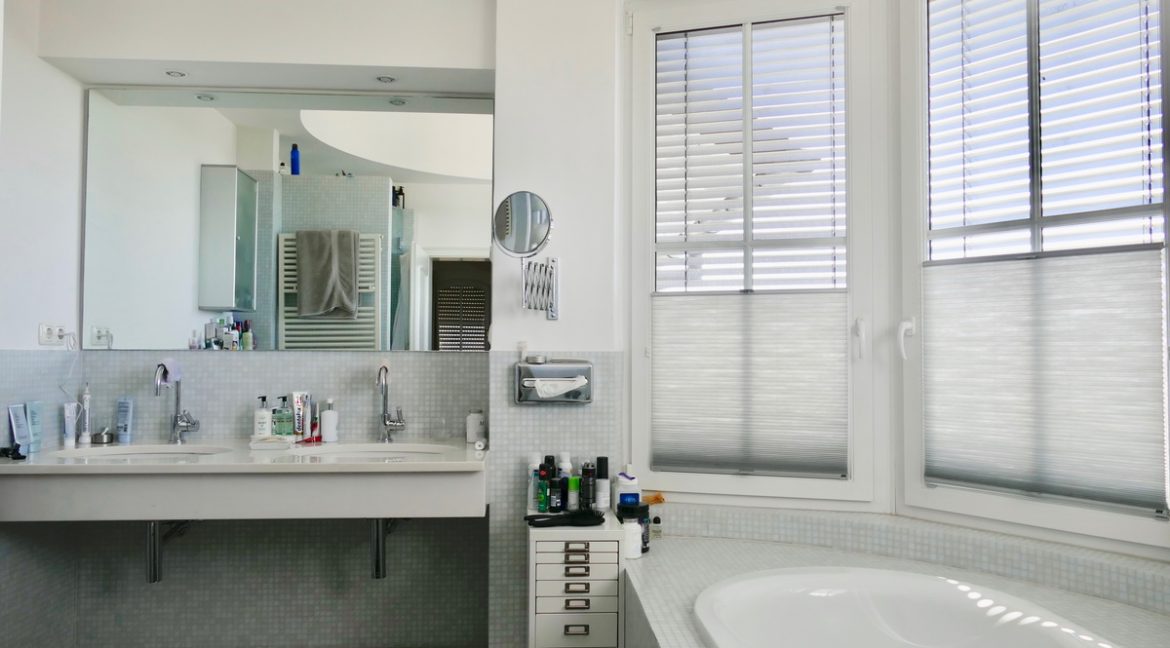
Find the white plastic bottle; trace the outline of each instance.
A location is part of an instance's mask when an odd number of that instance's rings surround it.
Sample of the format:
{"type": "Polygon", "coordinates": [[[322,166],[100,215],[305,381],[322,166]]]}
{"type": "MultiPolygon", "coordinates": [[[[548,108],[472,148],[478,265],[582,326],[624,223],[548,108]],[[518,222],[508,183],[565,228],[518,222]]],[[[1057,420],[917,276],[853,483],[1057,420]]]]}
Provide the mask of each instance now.
{"type": "Polygon", "coordinates": [[[482,409],[471,409],[466,417],[465,428],[466,442],[474,444],[478,441],[483,441],[486,437],[486,423],[484,414],[482,409]]]}
{"type": "Polygon", "coordinates": [[[560,452],[558,455],[558,461],[557,465],[558,471],[558,477],[569,477],[572,473],[571,457],[569,452],[560,452]]]}
{"type": "Polygon", "coordinates": [[[339,421],[339,413],[334,408],[334,402],[332,398],[326,400],[326,409],[320,413],[320,423],[322,442],[327,443],[336,443],[339,439],[338,425],[339,421]]]}
{"type": "Polygon", "coordinates": [[[642,527],[638,520],[634,517],[630,516],[623,519],[621,527],[623,533],[622,540],[622,554],[624,559],[639,559],[642,555],[642,527]]]}
{"type": "Polygon", "coordinates": [[[625,504],[637,504],[641,502],[641,490],[637,478],[633,473],[633,464],[627,464],[624,471],[619,474],[613,486],[614,490],[613,504],[615,508],[625,504]]]}
{"type": "Polygon", "coordinates": [[[266,396],[262,396],[257,398],[260,400],[260,406],[254,411],[253,420],[253,437],[267,437],[272,435],[272,413],[271,409],[268,405],[266,396]]]}

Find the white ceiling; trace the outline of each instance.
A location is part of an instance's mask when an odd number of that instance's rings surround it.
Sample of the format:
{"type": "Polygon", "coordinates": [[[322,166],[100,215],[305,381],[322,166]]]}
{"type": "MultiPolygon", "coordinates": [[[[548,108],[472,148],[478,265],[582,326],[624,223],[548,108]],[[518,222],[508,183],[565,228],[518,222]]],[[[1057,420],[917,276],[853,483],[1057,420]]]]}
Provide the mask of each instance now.
{"type": "Polygon", "coordinates": [[[494,93],[494,70],[439,68],[374,67],[366,66],[194,61],[155,61],[120,59],[94,59],[45,57],[50,62],[87,85],[161,86],[179,88],[292,89],[296,90],[370,92],[419,93],[443,96],[470,96],[490,98],[494,93]],[[169,69],[187,73],[185,78],[173,78],[165,74],[169,69]],[[380,75],[395,77],[396,81],[388,84],[375,80],[380,75]]]}
{"type": "Polygon", "coordinates": [[[480,117],[491,112],[492,101],[488,98],[461,98],[406,96],[404,106],[391,105],[386,95],[304,92],[234,91],[201,91],[185,88],[163,88],[123,87],[101,89],[102,94],[121,105],[193,107],[217,110],[237,126],[278,131],[280,135],[280,159],[287,164],[292,143],[296,143],[301,152],[302,174],[333,175],[343,171],[355,175],[389,176],[397,183],[490,183],[491,118],[480,117]],[[444,129],[433,129],[436,134],[431,139],[414,137],[407,145],[398,145],[393,137],[395,112],[405,120],[418,117],[418,113],[430,113],[429,120],[442,124],[446,113],[450,115],[452,131],[465,130],[468,119],[474,116],[485,132],[477,141],[486,141],[486,150],[477,154],[477,158],[486,158],[485,168],[468,171],[466,165],[420,164],[420,150],[447,151],[455,148],[440,135],[444,129]],[[332,146],[309,133],[302,120],[302,111],[338,111],[331,114],[363,124],[364,130],[340,138],[328,133],[321,135],[339,146],[332,146]],[[197,95],[214,97],[213,101],[201,101],[197,95]],[[378,125],[385,118],[387,126],[378,125]]]}

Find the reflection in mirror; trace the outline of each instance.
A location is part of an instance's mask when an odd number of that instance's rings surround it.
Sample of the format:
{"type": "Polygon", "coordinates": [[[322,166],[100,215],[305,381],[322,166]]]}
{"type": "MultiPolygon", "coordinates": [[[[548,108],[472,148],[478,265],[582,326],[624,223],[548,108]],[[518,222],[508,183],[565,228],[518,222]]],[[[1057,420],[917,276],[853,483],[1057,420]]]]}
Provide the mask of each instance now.
{"type": "Polygon", "coordinates": [[[399,105],[378,96],[225,92],[198,95],[183,89],[112,89],[91,89],[88,97],[82,345],[86,348],[143,349],[344,349],[485,350],[490,319],[491,100],[426,97],[399,105]],[[290,175],[292,144],[299,149],[299,175],[290,175]]]}
{"type": "Polygon", "coordinates": [[[520,191],[507,196],[496,209],[493,221],[493,241],[507,254],[519,257],[528,257],[537,254],[549,241],[552,223],[547,205],[537,194],[526,191],[520,191]]]}

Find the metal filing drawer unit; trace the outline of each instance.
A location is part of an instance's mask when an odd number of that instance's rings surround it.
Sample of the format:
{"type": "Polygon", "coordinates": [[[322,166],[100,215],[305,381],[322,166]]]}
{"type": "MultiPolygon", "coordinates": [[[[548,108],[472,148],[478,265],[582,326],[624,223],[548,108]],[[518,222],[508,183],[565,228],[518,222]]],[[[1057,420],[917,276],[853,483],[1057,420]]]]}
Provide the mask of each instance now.
{"type": "Polygon", "coordinates": [[[623,598],[620,574],[622,569],[621,548],[622,534],[619,523],[612,513],[607,512],[605,525],[591,527],[529,528],[528,648],[620,648],[623,644],[623,625],[621,621],[623,598]]]}

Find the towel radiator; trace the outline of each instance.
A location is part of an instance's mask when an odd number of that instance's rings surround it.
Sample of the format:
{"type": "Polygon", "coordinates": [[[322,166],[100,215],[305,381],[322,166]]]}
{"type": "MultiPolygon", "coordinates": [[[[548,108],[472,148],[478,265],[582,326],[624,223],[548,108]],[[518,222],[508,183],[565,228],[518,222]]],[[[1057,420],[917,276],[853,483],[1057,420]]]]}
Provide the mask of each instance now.
{"type": "Polygon", "coordinates": [[[297,294],[297,268],[296,233],[278,235],[278,261],[277,348],[281,350],[310,349],[351,350],[381,350],[383,333],[382,282],[382,235],[360,233],[358,264],[358,313],[355,319],[319,317],[298,317],[295,299],[297,294]]]}

